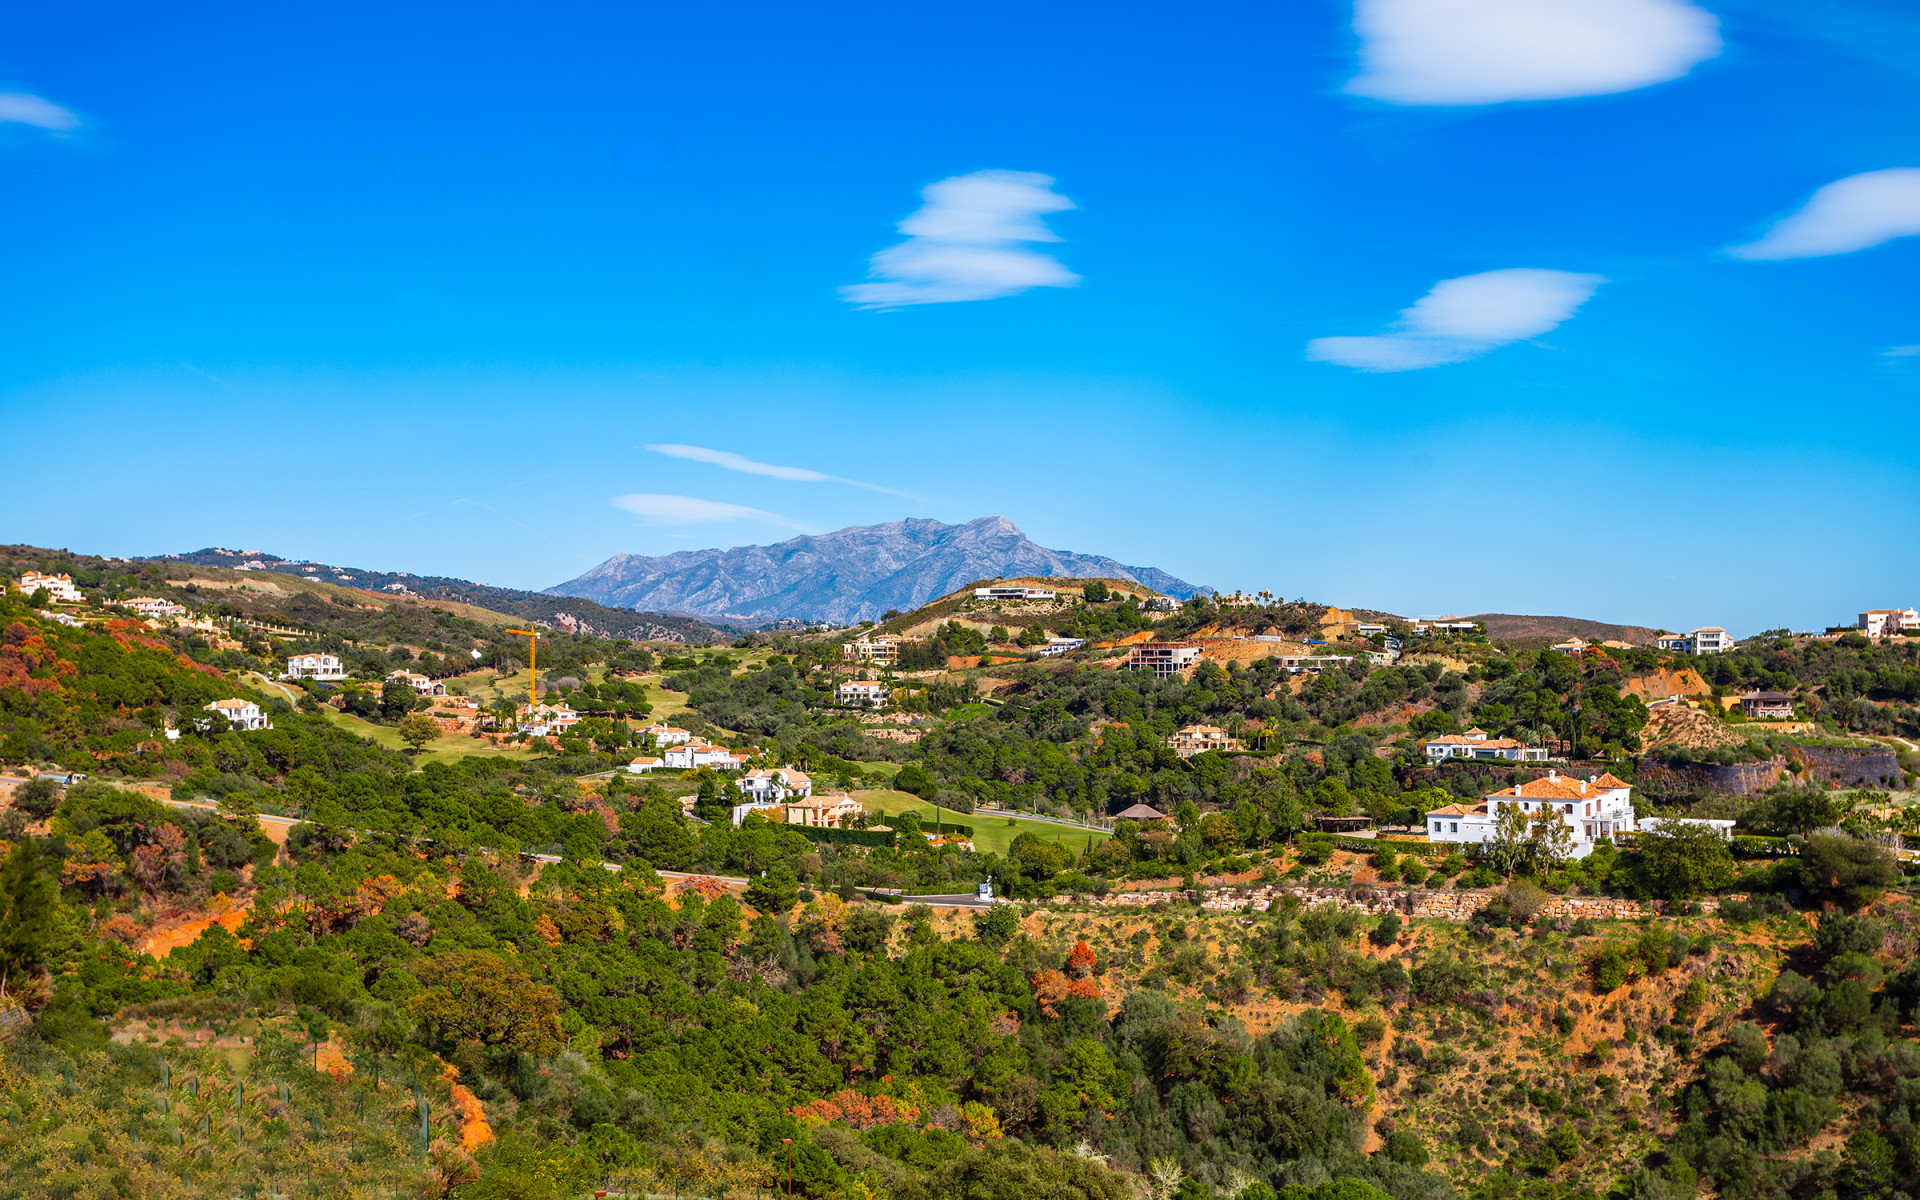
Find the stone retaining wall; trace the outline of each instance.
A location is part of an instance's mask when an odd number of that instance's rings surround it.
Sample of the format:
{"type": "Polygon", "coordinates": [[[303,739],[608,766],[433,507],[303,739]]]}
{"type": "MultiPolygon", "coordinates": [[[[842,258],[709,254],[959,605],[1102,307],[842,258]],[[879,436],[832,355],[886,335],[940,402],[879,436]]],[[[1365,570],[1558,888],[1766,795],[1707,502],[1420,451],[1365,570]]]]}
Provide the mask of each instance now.
{"type": "MultiPolygon", "coordinates": [[[[1326,904],[1370,914],[1400,913],[1410,917],[1465,922],[1497,893],[1490,890],[1434,890],[1369,887],[1338,888],[1291,885],[1267,885],[1209,893],[1200,907],[1214,911],[1266,911],[1275,899],[1294,897],[1311,906],[1326,904]]],[[[1541,916],[1622,920],[1665,914],[1667,907],[1664,903],[1605,897],[1554,897],[1544,906],[1541,916]]],[[[1147,907],[1160,903],[1192,903],[1195,893],[1175,890],[1115,892],[1089,903],[1108,906],[1147,907]]],[[[1704,900],[1701,908],[1710,912],[1717,908],[1718,901],[1704,900]]]]}

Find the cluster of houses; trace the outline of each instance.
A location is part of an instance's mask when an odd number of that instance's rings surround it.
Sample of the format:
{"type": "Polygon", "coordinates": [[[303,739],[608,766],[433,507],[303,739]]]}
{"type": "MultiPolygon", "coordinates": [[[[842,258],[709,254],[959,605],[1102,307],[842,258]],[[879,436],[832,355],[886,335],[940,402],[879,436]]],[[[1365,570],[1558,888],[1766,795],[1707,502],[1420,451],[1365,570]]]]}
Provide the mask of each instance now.
{"type": "Polygon", "coordinates": [[[1722,653],[1732,650],[1737,642],[1721,627],[1703,627],[1683,634],[1664,634],[1656,637],[1654,643],[1657,648],[1671,652],[1693,655],[1702,655],[1722,653]]]}

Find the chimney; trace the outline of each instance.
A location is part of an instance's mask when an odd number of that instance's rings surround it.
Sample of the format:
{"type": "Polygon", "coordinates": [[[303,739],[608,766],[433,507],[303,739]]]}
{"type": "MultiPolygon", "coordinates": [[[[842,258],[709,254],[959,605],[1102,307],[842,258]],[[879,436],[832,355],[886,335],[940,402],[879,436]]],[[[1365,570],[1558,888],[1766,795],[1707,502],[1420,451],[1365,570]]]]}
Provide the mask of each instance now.
{"type": "Polygon", "coordinates": [[[1549,780],[1557,779],[1557,769],[1549,768],[1549,780]]]}

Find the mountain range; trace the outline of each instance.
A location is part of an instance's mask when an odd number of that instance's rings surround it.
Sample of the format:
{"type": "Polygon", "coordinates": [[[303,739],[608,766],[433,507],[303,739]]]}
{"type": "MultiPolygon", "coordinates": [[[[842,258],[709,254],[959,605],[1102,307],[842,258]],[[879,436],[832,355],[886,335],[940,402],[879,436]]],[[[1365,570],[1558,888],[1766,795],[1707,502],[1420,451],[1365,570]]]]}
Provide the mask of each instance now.
{"type": "Polygon", "coordinates": [[[846,623],[879,617],[889,609],[907,611],[975,581],[1017,577],[1122,578],[1182,599],[1206,590],[1155,568],[1128,566],[1106,557],[1054,550],[1036,545],[1008,518],[992,515],[957,525],[926,519],[911,519],[797,537],[773,545],[687,551],[659,556],[618,554],[576,578],[546,590],[551,595],[588,599],[607,606],[684,614],[706,620],[756,624],[787,617],[846,623]]]}

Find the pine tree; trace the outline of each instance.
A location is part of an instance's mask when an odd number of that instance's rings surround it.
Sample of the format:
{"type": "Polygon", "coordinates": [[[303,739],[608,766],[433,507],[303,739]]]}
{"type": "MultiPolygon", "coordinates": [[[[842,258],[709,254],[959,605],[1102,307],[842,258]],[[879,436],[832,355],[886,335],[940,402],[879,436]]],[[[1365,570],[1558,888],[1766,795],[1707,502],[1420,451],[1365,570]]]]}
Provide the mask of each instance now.
{"type": "Polygon", "coordinates": [[[33,972],[40,965],[53,929],[57,888],[53,877],[45,871],[38,843],[29,836],[15,845],[0,869],[0,969],[9,978],[17,979],[33,972]]]}

